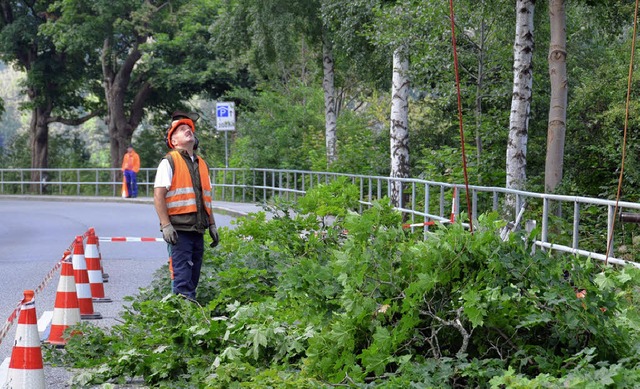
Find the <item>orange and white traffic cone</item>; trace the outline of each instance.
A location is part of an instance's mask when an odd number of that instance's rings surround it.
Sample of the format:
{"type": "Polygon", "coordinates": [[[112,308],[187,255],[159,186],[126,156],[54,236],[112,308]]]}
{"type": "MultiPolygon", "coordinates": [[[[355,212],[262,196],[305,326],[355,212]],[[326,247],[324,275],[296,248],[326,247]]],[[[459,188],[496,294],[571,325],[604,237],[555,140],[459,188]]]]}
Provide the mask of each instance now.
{"type": "Polygon", "coordinates": [[[129,196],[128,189],[126,181],[126,178],[123,173],[123,178],[121,194],[122,198],[128,198],[129,196]]]}
{"type": "Polygon", "coordinates": [[[44,375],[42,353],[38,331],[37,318],[34,296],[35,294],[33,290],[25,290],[17,326],[14,346],[13,348],[6,381],[2,387],[16,389],[20,388],[31,389],[45,388],[45,379],[44,375]]]}
{"type": "Polygon", "coordinates": [[[104,269],[102,265],[102,255],[101,255],[99,239],[95,233],[95,231],[94,227],[90,227],[88,231],[88,236],[94,236],[96,240],[96,245],[97,249],[98,257],[100,260],[100,269],[102,274],[102,278],[103,284],[109,282],[109,274],[104,272],[104,269]]]}
{"type": "Polygon", "coordinates": [[[57,290],[51,326],[49,336],[46,342],[57,346],[62,346],[66,345],[67,339],[63,338],[64,331],[70,326],[74,325],[80,322],[81,318],[75,283],[73,266],[71,260],[71,252],[67,250],[65,253],[65,258],[62,263],[61,274],[57,290]]]}
{"type": "Polygon", "coordinates": [[[174,279],[175,277],[173,267],[172,256],[170,256],[168,260],[168,264],[170,275],[171,285],[171,289],[173,292],[174,283],[174,279]]]}
{"type": "Polygon", "coordinates": [[[74,244],[72,260],[74,272],[74,276],[78,301],[81,317],[81,319],[102,319],[102,315],[94,310],[89,280],[84,253],[83,242],[82,236],[76,236],[74,244]]]}
{"type": "Polygon", "coordinates": [[[85,252],[85,258],[93,303],[109,303],[113,301],[105,296],[102,273],[100,261],[100,255],[98,251],[97,238],[93,232],[93,229],[91,228],[87,237],[85,252]]]}

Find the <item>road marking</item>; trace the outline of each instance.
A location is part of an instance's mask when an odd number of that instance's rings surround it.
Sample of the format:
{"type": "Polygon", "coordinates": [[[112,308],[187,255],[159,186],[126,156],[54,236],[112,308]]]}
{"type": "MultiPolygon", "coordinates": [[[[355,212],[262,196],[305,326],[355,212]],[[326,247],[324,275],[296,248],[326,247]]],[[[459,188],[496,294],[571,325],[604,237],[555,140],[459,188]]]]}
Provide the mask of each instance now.
{"type": "Polygon", "coordinates": [[[5,384],[7,378],[9,363],[10,365],[10,357],[7,357],[0,366],[0,386],[5,384]]]}
{"type": "Polygon", "coordinates": [[[53,316],[54,311],[45,311],[41,316],[38,321],[38,330],[41,342],[47,340],[49,336],[51,324],[53,316]]]}

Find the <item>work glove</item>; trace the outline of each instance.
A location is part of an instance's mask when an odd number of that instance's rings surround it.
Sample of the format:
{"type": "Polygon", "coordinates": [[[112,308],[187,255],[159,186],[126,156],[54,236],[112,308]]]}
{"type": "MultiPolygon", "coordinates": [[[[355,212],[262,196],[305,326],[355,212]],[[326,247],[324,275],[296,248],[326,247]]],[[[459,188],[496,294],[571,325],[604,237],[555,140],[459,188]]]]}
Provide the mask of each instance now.
{"type": "Polygon", "coordinates": [[[215,224],[211,224],[209,227],[209,233],[212,239],[212,243],[210,245],[212,248],[217,246],[219,242],[219,236],[216,225],[215,224]]]}
{"type": "Polygon", "coordinates": [[[177,232],[174,228],[171,223],[161,226],[161,230],[163,235],[163,238],[167,243],[175,245],[176,244],[178,240],[178,236],[177,232]]]}

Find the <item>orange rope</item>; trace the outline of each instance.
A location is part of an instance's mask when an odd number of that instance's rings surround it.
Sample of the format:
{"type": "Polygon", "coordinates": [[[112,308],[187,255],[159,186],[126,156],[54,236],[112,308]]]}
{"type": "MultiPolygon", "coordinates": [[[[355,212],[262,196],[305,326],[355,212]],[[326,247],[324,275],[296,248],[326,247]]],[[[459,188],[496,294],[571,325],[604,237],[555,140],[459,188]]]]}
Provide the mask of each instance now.
{"type": "Polygon", "coordinates": [[[455,32],[455,18],[454,13],[453,0],[450,0],[450,15],[454,64],[456,86],[457,92],[458,115],[459,121],[459,127],[461,142],[461,146],[463,169],[466,192],[467,209],[469,217],[469,221],[470,233],[473,234],[473,218],[470,200],[469,187],[467,169],[465,147],[465,142],[463,126],[461,97],[457,51],[455,32]]]}
{"type": "Polygon", "coordinates": [[[608,265],[608,259],[610,254],[615,228],[615,221],[620,199],[621,193],[624,170],[624,166],[626,154],[627,135],[629,114],[629,110],[631,89],[633,72],[633,67],[635,50],[638,13],[639,0],[636,0],[635,8],[632,44],[628,76],[628,84],[626,100],[625,115],[622,151],[621,164],[616,197],[616,201],[614,209],[610,236],[607,245],[607,249],[605,259],[605,266],[608,265]]]}

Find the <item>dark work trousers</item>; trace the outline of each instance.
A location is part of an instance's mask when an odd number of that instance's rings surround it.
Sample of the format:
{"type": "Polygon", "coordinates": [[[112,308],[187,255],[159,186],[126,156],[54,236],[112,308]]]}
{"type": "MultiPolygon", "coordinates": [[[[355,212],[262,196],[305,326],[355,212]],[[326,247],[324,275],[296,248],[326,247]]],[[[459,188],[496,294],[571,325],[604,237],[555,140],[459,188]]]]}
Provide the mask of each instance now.
{"type": "Polygon", "coordinates": [[[199,281],[204,249],[204,241],[203,234],[196,232],[177,231],[178,235],[178,242],[170,247],[174,273],[173,288],[173,293],[183,295],[194,300],[196,297],[196,289],[199,281]]]}
{"type": "Polygon", "coordinates": [[[138,193],[137,178],[137,174],[132,170],[125,170],[124,173],[126,181],[128,193],[129,197],[136,198],[138,193]]]}

